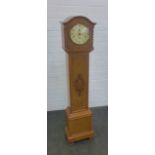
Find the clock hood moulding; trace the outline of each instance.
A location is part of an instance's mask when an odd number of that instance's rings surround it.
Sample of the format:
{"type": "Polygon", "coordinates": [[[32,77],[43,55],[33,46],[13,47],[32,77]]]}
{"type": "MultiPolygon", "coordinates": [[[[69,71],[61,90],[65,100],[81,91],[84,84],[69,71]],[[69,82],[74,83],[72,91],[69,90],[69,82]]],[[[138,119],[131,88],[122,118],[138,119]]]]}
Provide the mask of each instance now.
{"type": "Polygon", "coordinates": [[[65,19],[65,21],[61,22],[61,23],[65,25],[74,20],[79,19],[77,18],[82,18],[86,20],[90,23],[94,25],[95,25],[97,24],[93,22],[88,18],[84,16],[71,16],[65,19]]]}

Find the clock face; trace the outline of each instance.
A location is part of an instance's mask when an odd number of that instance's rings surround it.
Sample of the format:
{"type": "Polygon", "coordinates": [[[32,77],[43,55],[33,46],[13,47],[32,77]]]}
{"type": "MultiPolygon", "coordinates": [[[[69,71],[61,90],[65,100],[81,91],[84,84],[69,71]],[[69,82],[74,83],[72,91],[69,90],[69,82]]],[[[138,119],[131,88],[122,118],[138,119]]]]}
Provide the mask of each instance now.
{"type": "Polygon", "coordinates": [[[70,33],[70,37],[72,41],[76,44],[81,45],[86,43],[89,39],[90,38],[89,31],[88,27],[85,26],[81,24],[77,24],[71,28],[70,33]]]}

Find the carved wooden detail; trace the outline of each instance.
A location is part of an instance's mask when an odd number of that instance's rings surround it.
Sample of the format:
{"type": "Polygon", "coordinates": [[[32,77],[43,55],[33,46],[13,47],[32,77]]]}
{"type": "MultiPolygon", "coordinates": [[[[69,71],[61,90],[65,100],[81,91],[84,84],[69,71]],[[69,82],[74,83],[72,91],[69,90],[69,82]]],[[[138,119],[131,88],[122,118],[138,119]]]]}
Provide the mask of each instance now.
{"type": "Polygon", "coordinates": [[[81,96],[82,92],[84,89],[84,81],[81,74],[78,74],[78,75],[75,81],[74,86],[75,84],[75,89],[78,94],[78,96],[81,96]]]}

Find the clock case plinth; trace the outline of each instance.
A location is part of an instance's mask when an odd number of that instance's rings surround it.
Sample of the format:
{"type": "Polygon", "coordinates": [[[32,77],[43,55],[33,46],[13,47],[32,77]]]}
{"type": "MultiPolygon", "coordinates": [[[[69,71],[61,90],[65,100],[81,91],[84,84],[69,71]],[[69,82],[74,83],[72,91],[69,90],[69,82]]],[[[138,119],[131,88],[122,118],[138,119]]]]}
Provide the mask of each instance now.
{"type": "Polygon", "coordinates": [[[73,113],[71,112],[69,106],[66,110],[66,115],[67,125],[65,129],[66,130],[67,138],[68,142],[70,143],[81,140],[89,138],[90,139],[94,137],[94,132],[92,128],[92,113],[89,109],[85,109],[85,110],[73,113]]]}
{"type": "Polygon", "coordinates": [[[94,136],[94,132],[92,128],[92,113],[89,108],[88,99],[88,95],[89,63],[89,54],[93,49],[93,30],[95,23],[91,22],[88,18],[82,16],[78,16],[69,19],[66,21],[62,23],[63,39],[63,49],[66,51],[68,59],[68,67],[69,91],[70,101],[69,105],[66,110],[66,123],[67,121],[66,129],[66,133],[68,142],[70,143],[88,138],[92,138],[94,136]],[[86,43],[82,45],[78,45],[76,44],[71,40],[70,33],[71,28],[77,24],[81,24],[89,28],[89,35],[90,35],[89,39],[86,43]]]}

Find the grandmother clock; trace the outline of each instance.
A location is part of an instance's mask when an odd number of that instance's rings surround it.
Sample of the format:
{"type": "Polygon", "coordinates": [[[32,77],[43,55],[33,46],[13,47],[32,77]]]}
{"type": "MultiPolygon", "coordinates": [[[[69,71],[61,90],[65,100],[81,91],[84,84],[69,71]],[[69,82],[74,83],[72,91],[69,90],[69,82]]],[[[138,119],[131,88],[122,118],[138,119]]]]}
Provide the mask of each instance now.
{"type": "Polygon", "coordinates": [[[88,138],[92,138],[94,136],[94,132],[92,128],[92,113],[89,108],[88,103],[88,87],[89,65],[89,54],[93,49],[93,30],[95,23],[94,23],[87,18],[82,16],[78,16],[71,18],[62,23],[63,37],[63,48],[67,53],[68,61],[68,65],[69,87],[69,91],[70,101],[69,105],[66,110],[66,118],[67,124],[66,129],[67,139],[69,143],[71,143],[75,141],[77,141],[88,138]]]}

